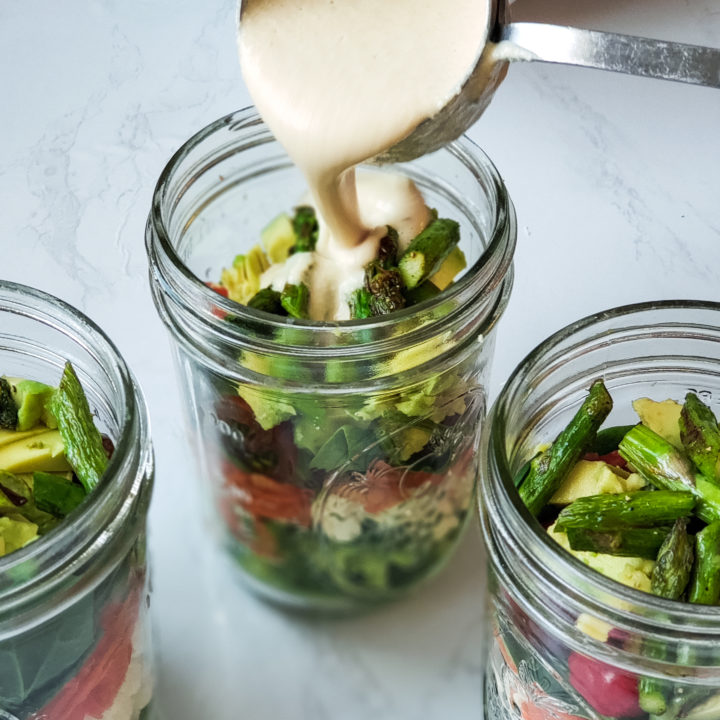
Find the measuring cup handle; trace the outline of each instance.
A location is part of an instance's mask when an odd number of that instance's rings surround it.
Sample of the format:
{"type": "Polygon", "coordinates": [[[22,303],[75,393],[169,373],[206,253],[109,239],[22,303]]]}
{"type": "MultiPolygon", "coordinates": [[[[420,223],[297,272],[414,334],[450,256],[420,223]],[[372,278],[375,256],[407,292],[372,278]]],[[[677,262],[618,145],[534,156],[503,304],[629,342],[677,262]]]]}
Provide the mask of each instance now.
{"type": "Polygon", "coordinates": [[[538,61],[581,66],[655,78],[720,88],[720,49],[611,33],[537,23],[518,22],[502,26],[493,53],[499,60],[516,61],[538,61]]]}

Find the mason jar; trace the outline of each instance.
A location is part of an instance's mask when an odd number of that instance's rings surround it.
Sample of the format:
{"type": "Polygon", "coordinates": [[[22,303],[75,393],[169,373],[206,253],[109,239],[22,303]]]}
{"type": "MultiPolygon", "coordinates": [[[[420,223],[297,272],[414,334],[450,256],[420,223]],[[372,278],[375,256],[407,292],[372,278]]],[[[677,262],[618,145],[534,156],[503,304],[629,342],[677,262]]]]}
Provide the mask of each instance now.
{"type": "Polygon", "coordinates": [[[436,572],[451,553],[472,511],[476,471],[477,431],[485,413],[485,396],[497,322],[510,295],[516,228],[513,207],[500,177],[486,156],[468,138],[404,166],[367,168],[360,172],[400,172],[415,181],[429,206],[459,222],[468,271],[438,297],[387,316],[343,322],[317,322],[280,317],[234,303],[211,288],[234,257],[259,243],[261,229],[280,213],[300,204],[307,190],[302,177],[252,107],[216,121],[186,142],[165,167],[155,191],[146,234],[152,292],[158,310],[171,335],[203,496],[210,501],[209,523],[231,563],[251,587],[273,601],[307,609],[342,610],[362,607],[399,596],[436,572]]]}
{"type": "Polygon", "coordinates": [[[54,297],[22,285],[0,281],[0,374],[30,379],[57,386],[66,360],[74,365],[111,458],[98,487],[60,525],[23,548],[0,558],[0,719],[7,720],[134,720],[150,718],[153,676],[148,626],[149,583],[147,573],[145,527],[153,476],[153,461],[146,410],[140,391],[117,350],[100,329],[81,313],[54,297]]]}
{"type": "Polygon", "coordinates": [[[559,546],[523,506],[512,479],[541,444],[551,443],[580,407],[593,380],[602,378],[615,403],[606,426],[638,423],[631,401],[643,397],[681,402],[692,390],[720,416],[720,303],[673,301],[627,306],[590,316],[556,333],[526,357],[507,382],[488,417],[481,448],[481,521],[489,559],[489,612],[491,632],[485,680],[485,717],[494,720],[620,720],[624,718],[710,720],[720,717],[720,608],[667,600],[618,583],[594,571],[559,546]],[[667,714],[651,717],[639,707],[638,679],[655,678],[667,702],[667,714]]]}

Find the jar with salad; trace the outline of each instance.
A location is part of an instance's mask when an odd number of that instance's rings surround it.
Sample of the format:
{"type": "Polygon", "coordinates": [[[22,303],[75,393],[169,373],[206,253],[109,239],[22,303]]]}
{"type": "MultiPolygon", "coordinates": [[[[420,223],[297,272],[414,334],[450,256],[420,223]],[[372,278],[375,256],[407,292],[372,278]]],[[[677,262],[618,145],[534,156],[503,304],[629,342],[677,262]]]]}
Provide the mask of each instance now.
{"type": "Polygon", "coordinates": [[[148,622],[149,587],[147,573],[145,526],[153,475],[153,462],[144,401],[126,365],[111,342],[91,321],[58,299],[24,286],[0,281],[0,480],[0,719],[5,720],[150,720],[153,674],[148,622]]]}
{"type": "Polygon", "coordinates": [[[512,205],[492,163],[468,139],[404,166],[358,169],[358,192],[362,211],[383,229],[375,256],[358,269],[335,266],[321,248],[323,225],[307,197],[303,177],[251,108],[218,121],[187,142],[166,167],[157,187],[146,236],[154,300],[172,335],[205,497],[209,499],[208,523],[247,584],[274,601],[309,609],[352,610],[397,597],[436,572],[450,555],[472,513],[475,481],[477,432],[485,412],[485,392],[497,323],[509,296],[516,229],[512,205]]]}
{"type": "Polygon", "coordinates": [[[618,308],[582,320],[558,332],[532,352],[513,373],[492,409],[482,442],[482,527],[489,554],[491,630],[485,684],[485,713],[495,720],[713,720],[720,717],[720,350],[720,303],[669,301],[618,308]]]}

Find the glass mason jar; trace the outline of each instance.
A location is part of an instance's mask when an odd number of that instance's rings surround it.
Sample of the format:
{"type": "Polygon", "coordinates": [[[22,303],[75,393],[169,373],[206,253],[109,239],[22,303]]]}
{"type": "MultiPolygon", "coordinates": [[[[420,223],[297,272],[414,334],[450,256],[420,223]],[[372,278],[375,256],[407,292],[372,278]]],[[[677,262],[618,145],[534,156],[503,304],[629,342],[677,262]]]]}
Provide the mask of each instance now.
{"type": "MultiPolygon", "coordinates": [[[[440,216],[458,219],[469,270],[440,297],[384,317],[334,323],[292,320],[240,306],[207,286],[219,280],[223,266],[259,242],[261,229],[274,217],[300,203],[306,190],[303,178],[251,107],[219,120],[195,135],[176,153],[162,173],[155,192],[146,235],[152,291],[159,312],[172,334],[190,428],[206,496],[211,502],[210,522],[224,547],[251,586],[271,600],[307,609],[345,610],[396,597],[436,571],[453,549],[472,510],[476,470],[477,429],[485,413],[485,391],[494,341],[494,328],[509,298],[516,231],[514,210],[495,168],[475,145],[465,138],[441,152],[390,170],[410,176],[440,216]]],[[[364,172],[387,172],[386,166],[364,172]]]]}
{"type": "Polygon", "coordinates": [[[720,413],[720,304],[676,301],[622,307],[586,318],[556,333],[527,356],[509,379],[489,415],[482,442],[481,463],[482,528],[489,555],[491,639],[485,682],[485,717],[494,720],[559,720],[623,718],[710,720],[720,717],[720,608],[665,600],[609,580],[563,550],[528,513],[514,488],[513,477],[541,444],[552,442],[580,406],[592,381],[602,376],[615,404],[606,426],[637,423],[631,402],[640,397],[681,401],[691,390],[720,413]],[[652,717],[638,707],[638,680],[643,677],[658,679],[667,702],[667,714],[652,717]]]}
{"type": "Polygon", "coordinates": [[[145,524],[153,477],[153,461],[146,410],[139,389],[113,344],[90,320],[58,299],[25,286],[0,281],[0,374],[36,380],[57,386],[66,360],[71,361],[85,390],[100,431],[111,439],[115,449],[103,479],[84,503],[53,530],[23,548],[0,558],[0,718],[4,720],[134,720],[150,718],[153,678],[148,626],[148,586],[145,549],[145,524]]]}

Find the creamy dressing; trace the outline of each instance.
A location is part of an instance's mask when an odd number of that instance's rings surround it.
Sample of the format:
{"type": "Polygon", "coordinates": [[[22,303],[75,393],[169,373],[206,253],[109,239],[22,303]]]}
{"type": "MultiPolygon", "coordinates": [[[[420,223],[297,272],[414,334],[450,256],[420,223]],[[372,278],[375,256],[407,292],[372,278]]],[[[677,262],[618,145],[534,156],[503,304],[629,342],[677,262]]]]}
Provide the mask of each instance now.
{"type": "MultiPolygon", "coordinates": [[[[314,258],[305,269],[309,280],[312,319],[339,319],[340,285],[347,288],[350,277],[375,257],[386,224],[392,224],[406,243],[428,223],[428,210],[411,181],[379,173],[365,183],[356,181],[355,166],[383,152],[411,133],[423,120],[434,115],[457,93],[484,48],[489,6],[477,0],[242,0],[239,46],[243,75],[254,101],[268,126],[306,177],[313,203],[321,219],[321,233],[314,258]]],[[[279,271],[267,284],[279,282],[279,271]]]]}

